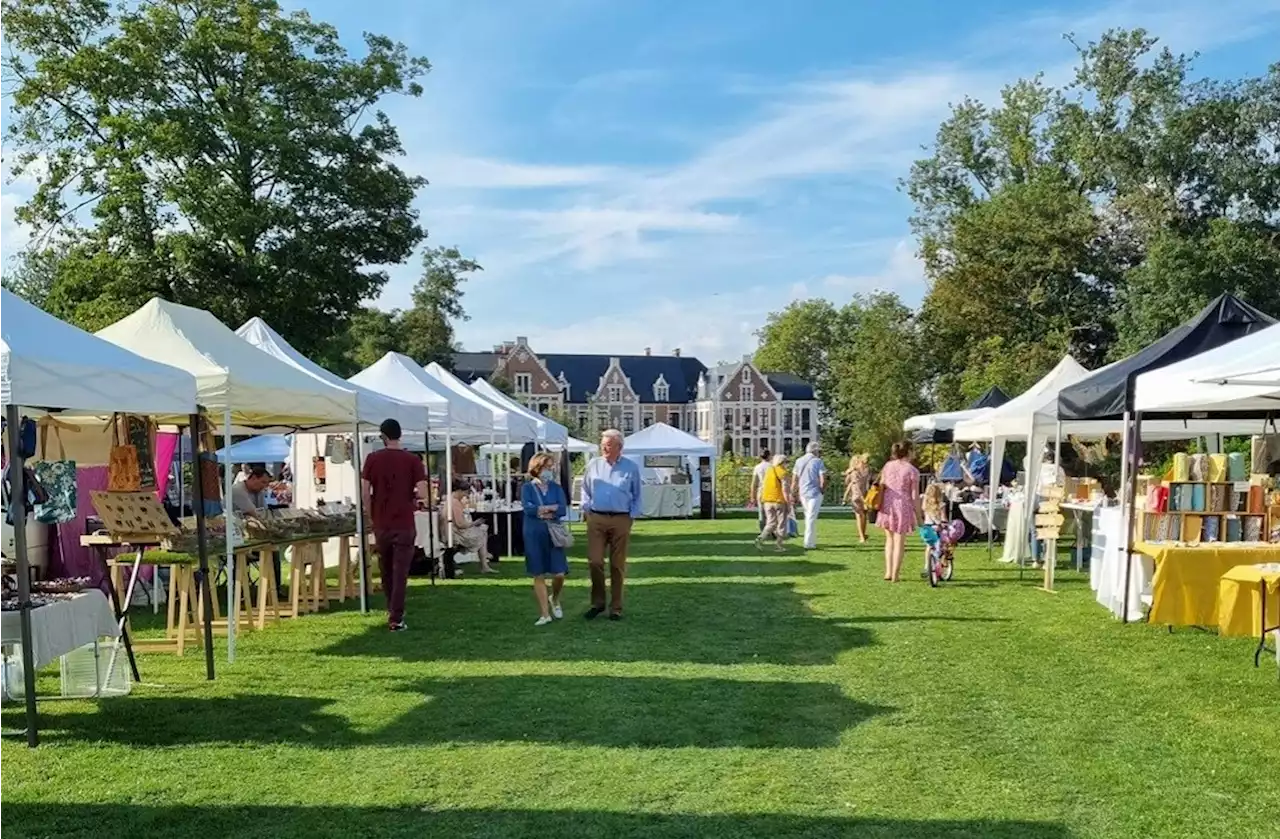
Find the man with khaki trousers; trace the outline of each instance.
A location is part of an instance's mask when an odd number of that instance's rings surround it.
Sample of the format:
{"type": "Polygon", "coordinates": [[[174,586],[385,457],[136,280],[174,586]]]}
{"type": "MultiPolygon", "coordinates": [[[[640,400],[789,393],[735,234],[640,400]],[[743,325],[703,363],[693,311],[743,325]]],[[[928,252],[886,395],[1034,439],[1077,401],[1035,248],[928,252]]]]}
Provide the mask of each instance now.
{"type": "Polygon", "coordinates": [[[609,604],[609,620],[622,620],[623,595],[629,539],[633,522],[640,514],[641,490],[640,470],[635,463],[622,457],[623,435],[613,428],[602,433],[601,454],[589,462],[584,473],[580,497],[581,508],[587,520],[587,550],[592,588],[592,606],[583,616],[590,621],[606,611],[606,586],[604,568],[604,558],[607,546],[609,552],[611,593],[609,604]]]}

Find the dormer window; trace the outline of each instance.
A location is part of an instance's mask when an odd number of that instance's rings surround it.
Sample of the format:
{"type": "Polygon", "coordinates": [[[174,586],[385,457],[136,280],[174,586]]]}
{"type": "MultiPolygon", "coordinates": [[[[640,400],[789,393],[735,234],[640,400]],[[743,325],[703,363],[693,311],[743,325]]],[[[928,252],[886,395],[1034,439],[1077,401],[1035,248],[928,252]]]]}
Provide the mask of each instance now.
{"type": "Polygon", "coordinates": [[[608,385],[608,402],[622,402],[622,385],[608,385]]]}
{"type": "Polygon", "coordinates": [[[669,386],[665,380],[665,377],[660,376],[654,385],[654,402],[663,403],[669,402],[670,392],[669,386]]]}
{"type": "Polygon", "coordinates": [[[566,402],[571,401],[570,385],[562,371],[556,380],[559,390],[561,390],[564,396],[566,402]]]}
{"type": "Polygon", "coordinates": [[[744,384],[749,383],[751,379],[750,370],[748,367],[744,365],[742,371],[741,379],[744,384]]]}

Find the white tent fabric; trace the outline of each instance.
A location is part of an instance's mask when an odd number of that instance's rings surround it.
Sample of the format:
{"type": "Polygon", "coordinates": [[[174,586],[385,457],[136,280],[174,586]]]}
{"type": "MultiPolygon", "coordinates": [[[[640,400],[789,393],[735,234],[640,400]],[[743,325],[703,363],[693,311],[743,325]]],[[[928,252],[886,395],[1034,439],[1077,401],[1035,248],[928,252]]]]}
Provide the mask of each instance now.
{"type": "MultiPolygon", "coordinates": [[[[1264,368],[1280,359],[1280,325],[1273,325],[1180,362],[1138,375],[1134,388],[1134,409],[1141,412],[1173,412],[1218,411],[1227,412],[1274,411],[1280,414],[1280,381],[1266,384],[1264,368]],[[1233,379],[1238,382],[1259,381],[1259,384],[1229,384],[1233,379]]],[[[1280,378],[1274,371],[1271,378],[1280,378]]]]}
{"type": "Polygon", "coordinates": [[[979,408],[914,416],[904,421],[903,431],[944,431],[954,429],[957,424],[968,421],[978,420],[989,414],[994,408],[979,408]]]}
{"type": "Polygon", "coordinates": [[[530,419],[534,422],[539,434],[537,441],[545,445],[561,447],[565,445],[570,438],[566,427],[525,407],[495,388],[484,379],[472,383],[469,387],[493,403],[530,419]]]}
{"type": "Polygon", "coordinates": [[[453,397],[412,359],[400,353],[389,352],[377,362],[348,379],[352,383],[411,404],[423,406],[429,409],[432,433],[441,435],[450,434],[462,438],[487,440],[493,425],[491,413],[471,404],[453,397]]]}
{"type": "Polygon", "coordinates": [[[425,373],[434,379],[453,396],[470,403],[482,410],[487,410],[493,417],[492,427],[497,435],[511,441],[530,442],[539,440],[539,429],[533,418],[503,406],[475,391],[439,364],[434,362],[424,367],[425,373]]]}
{"type": "Polygon", "coordinates": [[[1088,371],[1068,354],[1053,369],[1025,392],[1001,406],[989,410],[982,416],[957,423],[952,430],[956,441],[989,440],[999,437],[1026,438],[1038,416],[1051,424],[1056,424],[1057,399],[1060,390],[1089,375],[1088,371]]]}
{"type": "Polygon", "coordinates": [[[2,353],[0,360],[0,404],[54,409],[94,415],[123,411],[141,414],[171,416],[186,415],[196,411],[196,379],[188,372],[148,359],[99,338],[62,321],[4,289],[0,291],[0,302],[3,306],[2,353]]]}
{"type": "Polygon", "coordinates": [[[216,416],[230,411],[232,424],[250,427],[303,427],[341,422],[352,423],[356,417],[353,394],[326,384],[281,361],[265,356],[208,312],[154,298],[134,313],[96,333],[99,337],[145,357],[187,371],[196,377],[198,402],[216,416]]]}
{"type": "Polygon", "coordinates": [[[624,439],[623,454],[632,458],[645,455],[682,454],[693,457],[704,456],[710,457],[715,455],[715,447],[709,443],[664,423],[658,422],[629,436],[624,439]]]}
{"type": "MultiPolygon", "coordinates": [[[[377,427],[384,419],[391,418],[397,420],[405,431],[424,432],[428,429],[428,412],[424,406],[406,403],[345,380],[313,362],[300,353],[260,317],[252,317],[235,332],[247,342],[273,357],[288,364],[327,385],[350,393],[355,400],[356,418],[362,427],[377,427]]],[[[349,430],[345,427],[337,430],[349,430]]]]}
{"type": "Polygon", "coordinates": [[[1230,374],[1220,381],[1224,384],[1231,385],[1280,387],[1280,365],[1274,365],[1269,367],[1230,374]]]}
{"type": "MultiPolygon", "coordinates": [[[[514,442],[509,444],[505,443],[497,443],[493,445],[485,445],[480,447],[481,455],[498,454],[517,454],[521,452],[524,444],[514,442]]],[[[569,436],[566,444],[567,450],[572,454],[596,454],[599,450],[599,444],[586,442],[569,436]]]]}

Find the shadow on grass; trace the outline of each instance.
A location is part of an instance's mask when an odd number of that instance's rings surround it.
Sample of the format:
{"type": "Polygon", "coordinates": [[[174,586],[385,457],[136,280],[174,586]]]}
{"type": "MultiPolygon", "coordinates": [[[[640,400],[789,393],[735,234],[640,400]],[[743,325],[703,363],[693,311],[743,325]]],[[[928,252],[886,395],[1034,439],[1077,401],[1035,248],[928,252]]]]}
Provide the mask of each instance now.
{"type": "Polygon", "coordinates": [[[45,731],[48,741],[110,742],[139,748],[217,744],[298,745],[322,749],[457,743],[566,743],[619,748],[825,748],[837,746],[842,732],[890,709],[851,700],[831,684],[724,680],[521,675],[427,680],[400,688],[422,700],[380,729],[356,730],[345,716],[330,711],[332,699],[244,693],[233,697],[140,697],[102,700],[95,712],[45,714],[45,731]]]}
{"type": "Polygon", "coordinates": [[[851,618],[851,622],[858,624],[865,623],[871,624],[886,623],[936,622],[967,623],[1007,623],[1011,622],[1009,618],[974,616],[918,615],[885,615],[883,616],[860,616],[851,618]]]}
{"type": "Polygon", "coordinates": [[[625,620],[615,623],[602,618],[587,623],[580,616],[589,603],[582,587],[566,591],[566,620],[538,630],[531,625],[535,616],[531,592],[523,586],[442,586],[430,592],[410,589],[410,632],[390,634],[382,627],[372,627],[320,651],[324,655],[397,658],[406,661],[646,661],[727,665],[752,662],[797,665],[831,664],[844,651],[872,644],[871,630],[813,614],[791,584],[745,582],[696,584],[651,582],[628,587],[625,620]],[[422,622],[416,615],[430,615],[430,622],[422,622]]]}
{"type": "Polygon", "coordinates": [[[144,836],[148,837],[235,836],[244,839],[275,839],[280,836],[306,836],[312,839],[363,837],[403,837],[415,839],[536,839],[595,836],[617,839],[907,839],[1071,839],[1071,833],[1060,823],[993,819],[949,820],[814,817],[780,814],[709,815],[677,813],[634,813],[588,810],[451,809],[435,811],[420,805],[391,808],[328,806],[231,805],[169,806],[110,804],[9,803],[11,826],[15,837],[71,837],[144,836]]]}
{"type": "Polygon", "coordinates": [[[691,559],[654,559],[640,558],[628,563],[628,579],[723,577],[803,577],[844,570],[844,566],[837,563],[796,560],[780,557],[775,559],[726,560],[722,561],[691,559]]]}

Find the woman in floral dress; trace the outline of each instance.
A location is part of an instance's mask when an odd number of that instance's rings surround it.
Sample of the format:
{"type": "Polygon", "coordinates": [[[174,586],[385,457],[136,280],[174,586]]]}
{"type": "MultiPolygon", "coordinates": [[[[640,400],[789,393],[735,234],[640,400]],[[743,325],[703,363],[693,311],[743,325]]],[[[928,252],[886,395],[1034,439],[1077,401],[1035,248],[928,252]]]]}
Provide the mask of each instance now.
{"type": "Polygon", "coordinates": [[[851,508],[856,518],[860,543],[865,544],[867,540],[867,513],[864,503],[864,497],[869,489],[871,476],[868,454],[864,453],[853,456],[844,475],[844,500],[851,508]]]}
{"type": "Polygon", "coordinates": [[[880,479],[882,494],[881,506],[875,523],[886,533],[885,556],[885,580],[898,582],[904,553],[906,535],[914,531],[917,523],[916,513],[919,495],[919,471],[910,463],[911,445],[907,440],[893,444],[890,461],[882,468],[880,479]]]}

